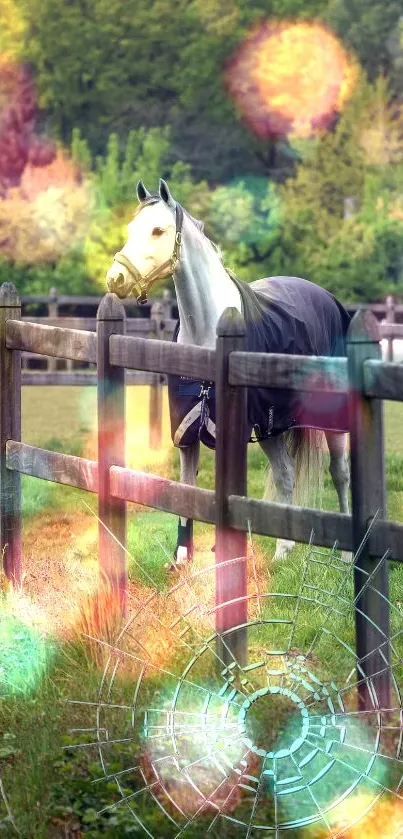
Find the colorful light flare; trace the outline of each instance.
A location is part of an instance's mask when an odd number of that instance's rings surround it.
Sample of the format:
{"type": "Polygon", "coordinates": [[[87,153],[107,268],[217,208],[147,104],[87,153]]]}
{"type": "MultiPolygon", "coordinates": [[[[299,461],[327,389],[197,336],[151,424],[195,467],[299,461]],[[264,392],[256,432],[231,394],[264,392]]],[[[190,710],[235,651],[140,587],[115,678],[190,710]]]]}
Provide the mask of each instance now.
{"type": "Polygon", "coordinates": [[[232,814],[247,794],[246,787],[248,774],[255,769],[256,759],[245,747],[239,735],[239,726],[235,715],[226,714],[224,702],[221,708],[211,709],[207,714],[200,714],[199,706],[189,707],[181,714],[168,708],[164,711],[148,712],[145,730],[148,745],[141,759],[141,765],[146,781],[150,784],[154,783],[154,794],[160,805],[175,816],[179,808],[192,822],[196,817],[210,819],[219,812],[223,815],[232,814]],[[175,744],[174,754],[172,750],[173,740],[175,744]]]}
{"type": "Polygon", "coordinates": [[[352,92],[357,77],[358,69],[354,61],[346,52],[337,38],[324,25],[304,21],[296,22],[284,22],[268,21],[253,31],[240,47],[226,68],[224,82],[226,89],[234,100],[241,115],[256,135],[263,139],[276,139],[282,137],[306,137],[320,135],[330,127],[352,92]]]}
{"type": "Polygon", "coordinates": [[[52,651],[52,645],[34,625],[29,625],[26,620],[21,620],[17,616],[2,608],[0,615],[0,698],[5,696],[27,694],[34,691],[44,676],[52,651]]]}
{"type": "MultiPolygon", "coordinates": [[[[379,839],[397,839],[402,835],[403,827],[403,804],[390,796],[386,793],[382,794],[378,801],[374,804],[372,795],[359,793],[356,795],[348,798],[339,805],[333,813],[332,823],[335,836],[345,839],[379,839]]],[[[329,833],[324,830],[321,834],[316,836],[315,839],[327,839],[329,833]]]]}

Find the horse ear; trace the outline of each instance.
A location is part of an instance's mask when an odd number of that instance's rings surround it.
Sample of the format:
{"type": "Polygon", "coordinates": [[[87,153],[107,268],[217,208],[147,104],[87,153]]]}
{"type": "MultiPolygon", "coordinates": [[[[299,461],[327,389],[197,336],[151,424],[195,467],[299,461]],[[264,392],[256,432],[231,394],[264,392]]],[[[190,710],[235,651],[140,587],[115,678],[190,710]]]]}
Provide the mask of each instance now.
{"type": "Polygon", "coordinates": [[[167,184],[164,180],[160,178],[159,183],[159,194],[161,199],[169,206],[174,207],[175,203],[172,197],[167,184]]]}
{"type": "Polygon", "coordinates": [[[144,185],[142,180],[139,180],[139,181],[136,188],[136,192],[139,203],[141,203],[151,196],[151,194],[146,188],[144,185]]]}

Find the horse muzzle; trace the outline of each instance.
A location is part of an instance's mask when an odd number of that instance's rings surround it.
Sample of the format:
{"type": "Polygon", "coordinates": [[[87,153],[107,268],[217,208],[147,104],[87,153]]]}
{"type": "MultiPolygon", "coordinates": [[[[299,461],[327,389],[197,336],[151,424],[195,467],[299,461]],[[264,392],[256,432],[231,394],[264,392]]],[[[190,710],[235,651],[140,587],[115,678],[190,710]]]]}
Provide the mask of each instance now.
{"type": "Polygon", "coordinates": [[[119,272],[117,275],[112,275],[108,271],[106,278],[106,284],[109,292],[114,293],[121,299],[125,298],[127,295],[127,291],[126,289],[127,285],[123,274],[119,272]]]}

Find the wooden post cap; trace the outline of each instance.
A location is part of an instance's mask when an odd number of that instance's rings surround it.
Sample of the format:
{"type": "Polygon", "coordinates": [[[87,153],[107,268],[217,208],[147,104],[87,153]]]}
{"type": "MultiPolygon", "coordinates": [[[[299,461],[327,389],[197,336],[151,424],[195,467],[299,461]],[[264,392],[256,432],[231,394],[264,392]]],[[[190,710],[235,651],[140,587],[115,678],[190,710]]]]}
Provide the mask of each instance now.
{"type": "Polygon", "coordinates": [[[97,320],[103,321],[118,320],[125,319],[126,315],[124,306],[119,299],[114,293],[108,293],[102,298],[97,311],[97,320]]]}
{"type": "Polygon", "coordinates": [[[3,308],[13,306],[20,306],[21,303],[19,295],[15,287],[12,283],[6,282],[1,285],[0,290],[0,307],[3,308]]]}
{"type": "Polygon", "coordinates": [[[347,344],[368,343],[379,343],[380,337],[379,325],[377,320],[373,313],[369,310],[359,310],[354,316],[350,324],[347,334],[347,344]]]}
{"type": "Polygon", "coordinates": [[[218,322],[216,333],[218,337],[243,337],[246,333],[246,328],[244,319],[236,307],[228,307],[222,314],[218,322]]]}

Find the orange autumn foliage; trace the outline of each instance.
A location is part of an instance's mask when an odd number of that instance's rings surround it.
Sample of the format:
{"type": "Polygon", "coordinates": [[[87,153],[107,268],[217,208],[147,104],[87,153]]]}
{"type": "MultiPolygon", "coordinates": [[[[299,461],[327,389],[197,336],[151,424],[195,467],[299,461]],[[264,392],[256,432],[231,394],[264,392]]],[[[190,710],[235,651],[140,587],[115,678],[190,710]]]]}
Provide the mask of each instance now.
{"type": "Polygon", "coordinates": [[[54,263],[75,245],[84,239],[87,231],[92,204],[90,187],[88,183],[82,180],[76,165],[59,150],[55,159],[46,166],[38,167],[28,163],[23,172],[19,186],[8,190],[5,198],[0,201],[0,246],[2,254],[6,259],[19,263],[54,263]]]}

